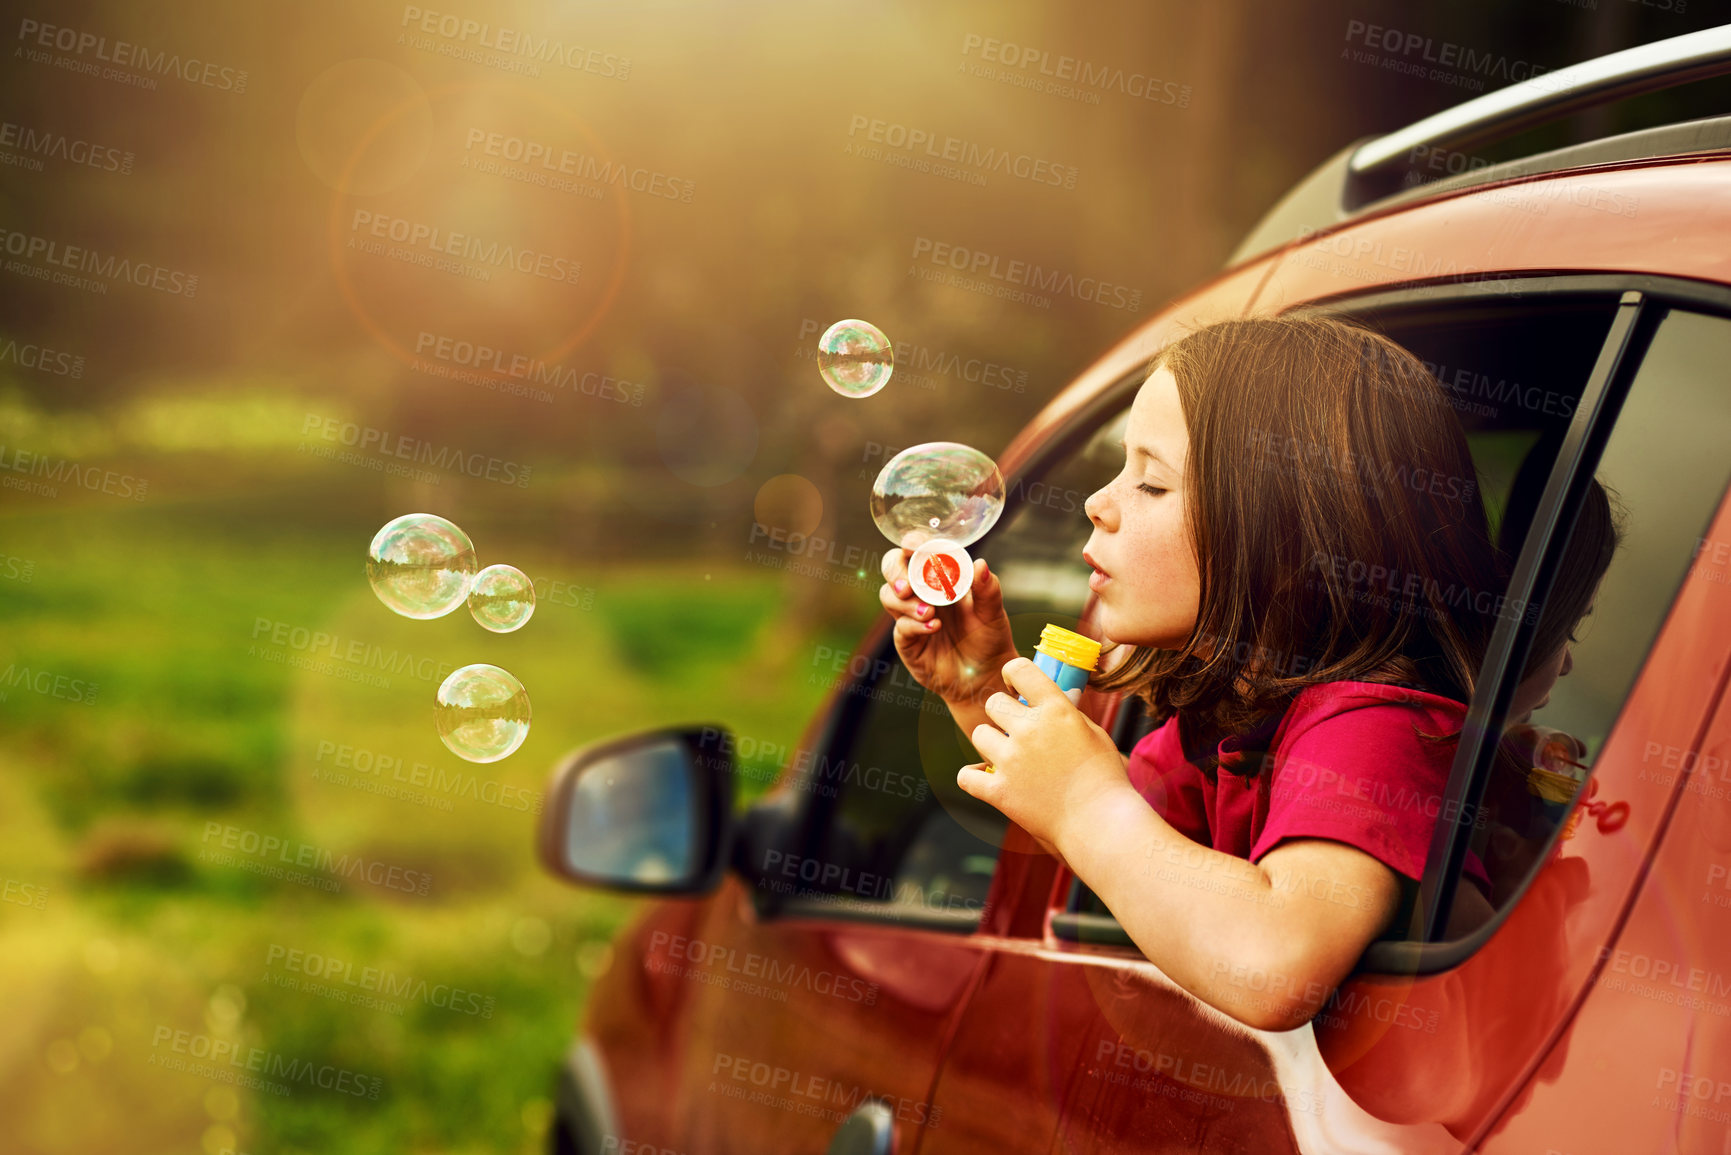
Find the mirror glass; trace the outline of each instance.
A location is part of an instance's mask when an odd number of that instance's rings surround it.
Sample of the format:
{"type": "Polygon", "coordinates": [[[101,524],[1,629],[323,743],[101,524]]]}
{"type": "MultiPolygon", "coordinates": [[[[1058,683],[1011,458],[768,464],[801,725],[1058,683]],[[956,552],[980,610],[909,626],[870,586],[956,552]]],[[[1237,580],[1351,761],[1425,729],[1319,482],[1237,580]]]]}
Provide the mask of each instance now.
{"type": "Polygon", "coordinates": [[[573,787],[565,837],[565,854],[570,869],[597,880],[652,885],[678,884],[689,879],[695,871],[699,828],[688,748],[673,739],[662,739],[602,758],[582,769],[573,787]]]}

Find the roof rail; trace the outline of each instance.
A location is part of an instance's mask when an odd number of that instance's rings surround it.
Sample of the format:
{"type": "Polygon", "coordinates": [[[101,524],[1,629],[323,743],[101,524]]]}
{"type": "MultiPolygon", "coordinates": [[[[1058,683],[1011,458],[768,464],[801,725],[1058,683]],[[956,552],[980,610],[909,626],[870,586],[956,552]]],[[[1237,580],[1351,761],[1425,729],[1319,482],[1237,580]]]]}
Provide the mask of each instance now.
{"type": "Polygon", "coordinates": [[[1344,207],[1353,210],[1394,190],[1408,157],[1419,149],[1453,148],[1508,137],[1527,127],[1587,107],[1731,72],[1731,24],[1637,46],[1533,77],[1466,102],[1359,146],[1348,159],[1344,207]]]}
{"type": "Polygon", "coordinates": [[[1337,224],[1360,210],[1399,193],[1425,195],[1482,182],[1637,155],[1668,155],[1683,148],[1725,148],[1724,140],[1675,140],[1672,134],[1627,134],[1530,158],[1486,166],[1433,185],[1405,188],[1402,181],[1415,150],[1458,147],[1507,137],[1527,127],[1587,107],[1731,72],[1731,24],[1631,48],[1540,75],[1466,102],[1384,136],[1364,138],[1349,145],[1316,168],[1263,216],[1228,259],[1228,267],[1319,229],[1337,224]]]}

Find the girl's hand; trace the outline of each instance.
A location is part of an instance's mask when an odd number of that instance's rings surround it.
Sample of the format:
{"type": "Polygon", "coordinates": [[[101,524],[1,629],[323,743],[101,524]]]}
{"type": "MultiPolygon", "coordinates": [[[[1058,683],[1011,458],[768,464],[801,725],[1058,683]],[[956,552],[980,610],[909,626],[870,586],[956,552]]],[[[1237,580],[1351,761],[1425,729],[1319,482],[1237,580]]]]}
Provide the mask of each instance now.
{"type": "Polygon", "coordinates": [[[1043,845],[1061,852],[1068,821],[1114,793],[1129,789],[1125,759],[1106,732],[1082,713],[1044,672],[1028,659],[1019,657],[1003,666],[1005,682],[1029,701],[1023,706],[1012,694],[993,694],[984,704],[991,723],[978,725],[970,736],[975,747],[994,768],[989,771],[978,765],[965,766],[958,772],[958,785],[967,793],[993,805],[1043,845]]]}
{"type": "Polygon", "coordinates": [[[915,680],[951,704],[974,703],[1002,685],[997,669],[1016,654],[1009,620],[1003,606],[1002,589],[984,559],[975,559],[971,587],[960,601],[948,607],[934,607],[917,599],[908,583],[906,566],[912,551],[893,548],[884,555],[881,568],[886,582],[880,589],[880,601],[895,620],[894,641],[899,656],[915,680]]]}

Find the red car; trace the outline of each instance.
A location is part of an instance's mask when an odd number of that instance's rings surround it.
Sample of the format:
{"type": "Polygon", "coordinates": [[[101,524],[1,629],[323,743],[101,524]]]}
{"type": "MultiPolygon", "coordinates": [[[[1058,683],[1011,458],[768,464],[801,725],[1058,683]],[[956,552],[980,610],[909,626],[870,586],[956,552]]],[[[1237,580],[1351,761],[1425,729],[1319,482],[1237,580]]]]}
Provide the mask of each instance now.
{"type": "MultiPolygon", "coordinates": [[[[1509,507],[1523,461],[1531,514],[1501,606],[1542,601],[1591,477],[1614,493],[1627,524],[1573,667],[1532,721],[1579,739],[1585,783],[1501,782],[1494,756],[1533,626],[1530,614],[1500,612],[1438,818],[1422,892],[1423,934],[1376,942],[1311,1023],[1279,1033],[1251,1029],[1195,1000],[1148,962],[1094,895],[999,814],[956,789],[955,769],[975,759],[940,702],[913,683],[895,655],[885,618],[852,655],[816,650],[811,667],[836,686],[775,789],[739,816],[732,809],[733,738],[718,727],[660,731],[577,752],[558,770],[539,840],[548,868],[583,884],[664,895],[617,941],[614,965],[596,984],[560,1082],[554,1149],[583,1155],[722,1152],[1310,1152],[1731,1153],[1731,473],[1731,116],[1672,125],[1443,176],[1461,148],[1588,104],[1731,70],[1731,27],[1649,45],[1542,76],[1341,152],[1272,209],[1222,275],[1143,324],[1050,402],[1001,457],[1012,500],[978,551],[1000,576],[1024,654],[1046,621],[1090,630],[1083,499],[1121,468],[1117,437],[1150,355],[1179,332],[1215,319],[1324,308],[1383,330],[1431,364],[1459,413],[1493,522],[1509,507]],[[1495,919],[1462,939],[1443,932],[1468,850],[1490,864],[1495,919]]],[[[1088,692],[1081,705],[1128,749],[1149,726],[1137,703],[1088,692]]],[[[1221,980],[1258,989],[1279,979],[1228,969],[1221,980]]]]}

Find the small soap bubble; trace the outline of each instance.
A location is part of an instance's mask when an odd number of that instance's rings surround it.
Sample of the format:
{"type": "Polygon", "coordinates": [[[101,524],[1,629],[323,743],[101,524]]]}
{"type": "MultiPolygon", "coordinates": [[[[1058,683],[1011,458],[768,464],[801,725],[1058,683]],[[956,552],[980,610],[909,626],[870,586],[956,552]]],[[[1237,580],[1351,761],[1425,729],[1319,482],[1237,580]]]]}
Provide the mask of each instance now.
{"type": "Polygon", "coordinates": [[[440,686],[436,698],[436,721],[440,737],[448,749],[465,760],[478,763],[496,762],[514,753],[526,739],[531,725],[531,707],[525,687],[516,677],[496,666],[478,662],[453,671],[440,686]]]}
{"type": "Polygon", "coordinates": [[[479,565],[471,539],[451,521],[433,514],[417,513],[397,517],[379,530],[370,544],[367,565],[368,578],[377,597],[396,613],[414,619],[434,619],[452,611],[465,600],[479,565]]]}
{"type": "Polygon", "coordinates": [[[1006,497],[1003,476],[991,458],[968,446],[951,442],[932,442],[911,447],[892,457],[875,479],[869,504],[876,527],[893,543],[905,549],[915,549],[929,540],[944,539],[966,547],[982,537],[1000,517],[1006,497]]]}
{"type": "Polygon", "coordinates": [[[889,339],[876,327],[864,321],[850,319],[836,322],[819,339],[818,362],[821,375],[834,391],[846,397],[861,398],[873,395],[884,387],[893,372],[894,356],[889,339]]]}
{"type": "Polygon", "coordinates": [[[535,609],[535,593],[532,581],[519,570],[507,564],[494,564],[482,569],[474,577],[468,597],[468,606],[474,619],[486,630],[501,633],[515,631],[528,622],[535,609]]]}

